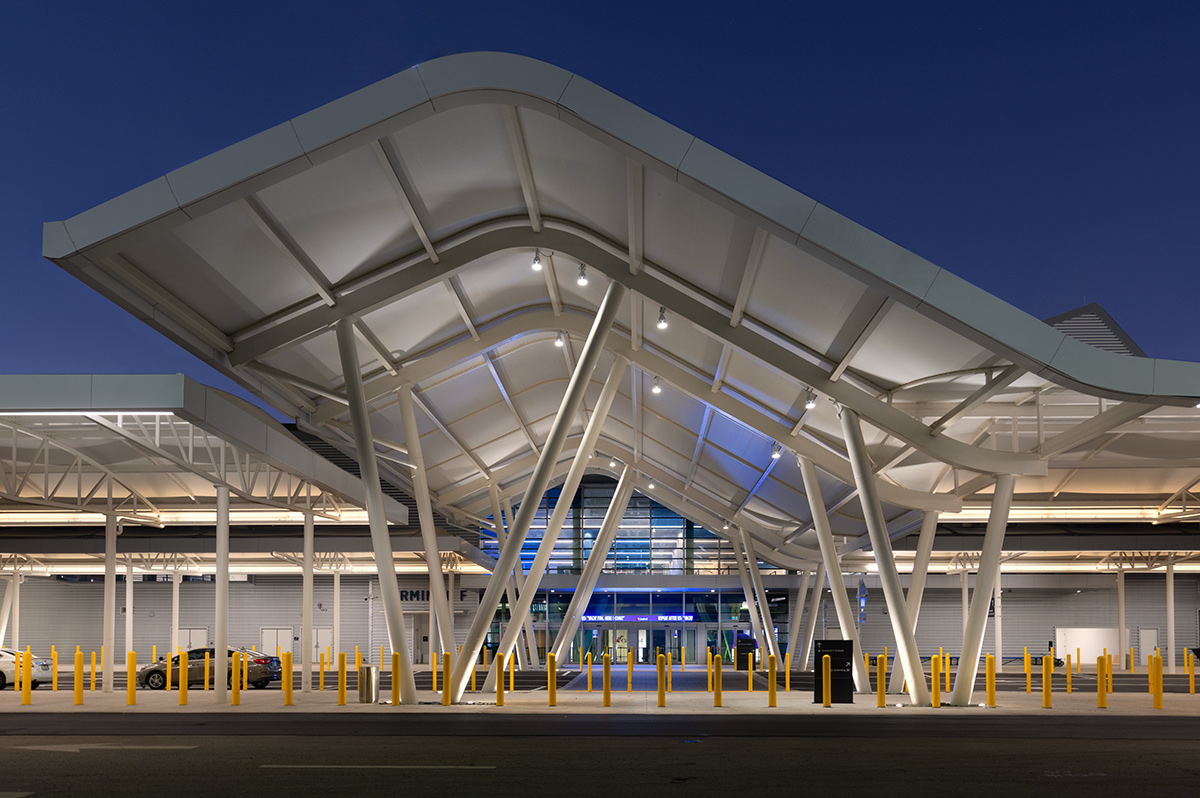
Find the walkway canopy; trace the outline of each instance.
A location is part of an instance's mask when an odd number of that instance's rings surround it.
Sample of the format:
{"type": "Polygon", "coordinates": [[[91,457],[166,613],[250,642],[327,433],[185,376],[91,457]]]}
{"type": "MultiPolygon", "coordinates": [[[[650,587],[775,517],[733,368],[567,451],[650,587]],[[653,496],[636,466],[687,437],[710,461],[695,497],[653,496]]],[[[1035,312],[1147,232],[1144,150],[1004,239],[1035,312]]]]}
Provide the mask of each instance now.
{"type": "Polygon", "coordinates": [[[44,256],[279,409],[330,439],[351,439],[347,393],[334,327],[352,321],[375,445],[390,478],[410,479],[397,390],[412,385],[433,508],[462,524],[491,514],[490,485],[520,501],[607,285],[615,280],[629,289],[554,474],[565,475],[614,356],[631,361],[592,457],[591,469],[616,475],[630,463],[639,490],[716,531],[747,529],[762,559],[793,568],[820,556],[798,457],[814,462],[835,535],[860,540],[865,524],[839,414],[844,407],[862,419],[871,476],[893,537],[919,527],[923,510],[940,510],[944,521],[983,522],[996,475],[1017,475],[1013,521],[1171,521],[1197,516],[1187,490],[1200,480],[1200,365],[1102,351],[1049,326],[577,75],[521,56],[477,53],[446,57],[415,67],[240,142],[65,221],[45,225],[44,256]]]}

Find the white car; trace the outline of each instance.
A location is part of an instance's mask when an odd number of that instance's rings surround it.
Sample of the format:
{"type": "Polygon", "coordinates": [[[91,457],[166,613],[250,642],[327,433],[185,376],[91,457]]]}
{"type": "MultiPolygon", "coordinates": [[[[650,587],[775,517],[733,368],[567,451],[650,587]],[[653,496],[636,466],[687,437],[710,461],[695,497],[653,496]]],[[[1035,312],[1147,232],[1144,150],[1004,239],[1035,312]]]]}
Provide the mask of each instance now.
{"type": "MultiPolygon", "coordinates": [[[[9,649],[0,649],[0,690],[4,689],[10,684],[16,684],[16,670],[17,652],[9,649]]],[[[31,688],[36,689],[40,684],[51,682],[53,676],[50,660],[34,658],[32,671],[31,688]]]]}

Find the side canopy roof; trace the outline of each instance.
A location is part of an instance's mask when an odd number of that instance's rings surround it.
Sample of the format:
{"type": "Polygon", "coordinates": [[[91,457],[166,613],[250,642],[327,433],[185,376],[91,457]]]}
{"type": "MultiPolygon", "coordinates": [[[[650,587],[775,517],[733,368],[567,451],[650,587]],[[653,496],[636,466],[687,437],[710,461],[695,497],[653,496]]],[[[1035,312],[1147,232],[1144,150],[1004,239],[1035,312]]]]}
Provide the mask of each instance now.
{"type": "MultiPolygon", "coordinates": [[[[394,390],[415,385],[433,501],[448,516],[464,519],[490,514],[489,483],[519,499],[608,280],[621,281],[630,289],[571,440],[576,443],[615,352],[632,360],[594,459],[597,471],[633,463],[644,491],[715,530],[732,522],[766,544],[762,557],[786,565],[811,556],[810,517],[793,451],[818,463],[837,534],[857,536],[863,530],[836,413],[844,405],[864,417],[885,510],[897,533],[912,526],[919,508],[955,512],[998,473],[1022,474],[1018,493],[1047,498],[1059,480],[1054,456],[1074,456],[1121,426],[1162,413],[1193,433],[1200,364],[1116,355],[1079,342],[577,75],[525,57],[475,52],[424,63],[245,140],[44,230],[45,256],[280,409],[334,438],[347,436],[343,384],[332,327],[339,318],[355,319],[377,446],[395,461],[406,451],[394,390]]],[[[1177,488],[1190,464],[1167,463],[1128,493],[1133,504],[1160,501],[1177,488]]],[[[1081,497],[1109,495],[1099,471],[1074,483],[1081,497]]]]}

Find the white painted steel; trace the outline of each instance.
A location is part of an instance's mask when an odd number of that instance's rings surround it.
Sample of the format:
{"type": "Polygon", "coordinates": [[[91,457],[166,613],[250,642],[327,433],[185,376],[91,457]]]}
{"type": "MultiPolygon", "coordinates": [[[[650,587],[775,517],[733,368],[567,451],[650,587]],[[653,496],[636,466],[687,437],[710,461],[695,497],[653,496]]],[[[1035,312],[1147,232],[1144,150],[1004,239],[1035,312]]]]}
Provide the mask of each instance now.
{"type": "Polygon", "coordinates": [[[993,594],[994,598],[994,616],[993,621],[995,668],[997,673],[1003,672],[1003,639],[1002,616],[1002,588],[1003,570],[1002,566],[997,570],[996,583],[993,594]]]}
{"type": "Polygon", "coordinates": [[[309,692],[312,687],[313,655],[313,639],[314,563],[314,519],[312,513],[304,513],[302,571],[301,666],[301,692],[309,692]]]}
{"type": "Polygon", "coordinates": [[[213,677],[214,697],[217,704],[224,704],[228,698],[227,675],[229,671],[228,658],[229,584],[229,490],[227,486],[217,486],[217,511],[215,535],[216,565],[214,576],[215,598],[213,677]]]}
{"type": "MultiPolygon", "coordinates": [[[[333,587],[332,652],[332,657],[336,658],[337,654],[341,651],[341,570],[335,570],[333,574],[333,587]]],[[[415,658],[416,653],[416,645],[415,640],[409,657],[415,658]]],[[[410,668],[412,659],[410,658],[410,668]]]]}
{"type": "MultiPolygon", "coordinates": [[[[12,576],[7,578],[8,586],[5,591],[3,600],[0,604],[0,646],[3,646],[10,620],[17,575],[14,569],[12,576]]],[[[9,646],[15,650],[17,646],[15,643],[9,646]]]]}
{"type": "Polygon", "coordinates": [[[805,489],[808,499],[836,612],[843,639],[853,642],[853,673],[857,692],[870,693],[869,677],[864,670],[862,652],[854,616],[844,584],[840,563],[835,547],[822,494],[814,464],[807,457],[798,457],[805,489]]]}
{"type": "Polygon", "coordinates": [[[787,653],[791,655],[788,661],[790,669],[794,671],[799,669],[797,652],[803,648],[803,638],[799,624],[806,599],[812,572],[806,569],[802,571],[801,583],[797,592],[788,626],[788,638],[787,653]]]}
{"type": "MultiPolygon", "coordinates": [[[[125,627],[124,652],[135,651],[133,629],[134,631],[133,615],[134,611],[133,570],[133,563],[131,558],[126,558],[125,596],[125,627]]],[[[125,657],[121,655],[120,660],[124,661],[125,657]]]]}
{"type": "Polygon", "coordinates": [[[182,572],[177,568],[172,572],[172,591],[171,640],[168,656],[178,651],[179,643],[180,594],[180,588],[182,581],[182,572]]]}
{"type": "Polygon", "coordinates": [[[1166,610],[1167,640],[1166,655],[1165,659],[1168,663],[1168,673],[1176,674],[1176,638],[1174,581],[1175,571],[1175,563],[1172,557],[1166,564],[1166,610]]]}
{"type": "Polygon", "coordinates": [[[815,634],[815,627],[822,594],[826,584],[826,570],[824,562],[819,562],[815,571],[812,590],[809,600],[808,616],[805,624],[801,657],[801,671],[807,671],[809,662],[811,658],[811,650],[815,634]]]}
{"type": "MultiPolygon", "coordinates": [[[[921,529],[919,534],[917,549],[906,595],[906,602],[913,631],[915,637],[937,524],[938,515],[937,511],[926,511],[923,516],[921,529]]],[[[897,693],[902,691],[905,679],[904,661],[897,657],[897,667],[893,667],[888,686],[888,692],[897,693]]]]}
{"type": "Polygon", "coordinates": [[[745,528],[740,528],[741,537],[748,570],[756,599],[764,637],[767,644],[769,653],[775,656],[778,663],[782,664],[778,641],[758,563],[758,559],[751,537],[745,528]]]}
{"type": "Polygon", "coordinates": [[[429,572],[431,600],[430,604],[437,621],[441,651],[445,652],[454,649],[453,623],[448,603],[434,523],[424,456],[415,416],[412,384],[401,386],[397,393],[409,460],[412,464],[413,494],[417,507],[425,560],[429,572]]]}
{"type": "Polygon", "coordinates": [[[570,646],[593,593],[626,510],[634,489],[635,476],[632,466],[625,465],[588,558],[582,570],[579,580],[554,641],[553,651],[557,661],[564,662],[570,646]]]}
{"type": "Polygon", "coordinates": [[[985,533],[967,629],[956,675],[951,703],[955,706],[968,706],[972,696],[986,624],[988,610],[999,570],[1005,532],[1014,489],[1015,479],[1012,474],[1002,474],[997,477],[992,504],[985,533]]]}
{"type": "Polygon", "coordinates": [[[960,574],[961,582],[962,622],[961,624],[962,638],[965,642],[967,619],[969,612],[969,572],[965,567],[960,574]]]}
{"type": "Polygon", "coordinates": [[[731,542],[735,559],[752,628],[758,650],[764,653],[768,650],[762,627],[761,616],[757,608],[757,601],[747,568],[744,549],[737,537],[731,537],[731,542]]]}
{"type": "MultiPolygon", "coordinates": [[[[113,670],[115,638],[116,592],[116,557],[118,522],[116,516],[108,515],[105,521],[105,563],[103,633],[102,639],[103,657],[101,665],[102,671],[102,691],[108,693],[113,692],[114,687],[113,670]]],[[[16,624],[14,623],[14,647],[17,642],[16,624]]],[[[14,621],[17,619],[14,611],[14,621]]]]}
{"type": "Polygon", "coordinates": [[[1127,625],[1125,594],[1125,578],[1124,567],[1119,567],[1116,575],[1118,618],[1118,638],[1121,651],[1121,661],[1125,663],[1124,667],[1128,669],[1132,667],[1133,663],[1130,659],[1128,636],[1126,629],[1127,625]]]}
{"type": "MultiPolygon", "coordinates": [[[[350,318],[342,318],[337,323],[335,331],[349,405],[371,536],[390,643],[392,650],[403,651],[407,649],[406,633],[392,550],[367,406],[364,397],[353,322],[350,318]]],[[[416,703],[416,690],[410,662],[401,656],[399,680],[399,693],[402,704],[416,703]]]]}
{"type": "Polygon", "coordinates": [[[523,502],[507,541],[499,554],[493,576],[481,598],[479,612],[469,630],[463,649],[464,654],[453,671],[452,702],[459,702],[466,687],[471,667],[483,644],[484,637],[498,606],[505,574],[513,568],[538,506],[540,498],[546,491],[557,460],[570,430],[572,419],[577,412],[617,315],[626,288],[614,280],[609,285],[600,306],[591,332],[582,350],[563,399],[547,436],[547,440],[526,489],[527,500],[523,502]]]}

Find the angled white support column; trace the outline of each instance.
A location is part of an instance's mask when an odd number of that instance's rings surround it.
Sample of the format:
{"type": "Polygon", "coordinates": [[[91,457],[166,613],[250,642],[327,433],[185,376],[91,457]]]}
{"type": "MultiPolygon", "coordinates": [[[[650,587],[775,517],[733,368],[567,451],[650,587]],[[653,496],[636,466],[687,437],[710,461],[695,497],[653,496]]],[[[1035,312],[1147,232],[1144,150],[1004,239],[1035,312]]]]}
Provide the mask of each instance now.
{"type": "Polygon", "coordinates": [[[565,661],[565,656],[593,593],[633,492],[634,484],[633,468],[629,465],[625,465],[588,558],[583,568],[577,585],[554,641],[553,652],[559,661],[565,661]]]}
{"type": "Polygon", "coordinates": [[[788,626],[788,638],[787,653],[791,655],[789,662],[791,670],[798,670],[798,654],[802,649],[802,631],[798,625],[802,616],[802,609],[807,597],[808,589],[812,572],[806,569],[802,573],[801,583],[798,589],[788,626]]]}
{"type": "Polygon", "coordinates": [[[962,608],[961,612],[962,620],[962,631],[964,642],[966,637],[967,620],[969,609],[969,571],[964,567],[960,574],[961,582],[961,598],[962,608]]]}
{"type": "MultiPolygon", "coordinates": [[[[333,575],[333,613],[332,646],[331,657],[336,664],[336,656],[341,650],[340,640],[341,624],[341,597],[340,570],[334,570],[333,575]]],[[[401,651],[401,660],[411,657],[415,658],[417,652],[415,640],[412,653],[404,649],[392,649],[401,651]]],[[[409,659],[409,666],[411,671],[411,659],[409,659]]]]}
{"type": "MultiPolygon", "coordinates": [[[[926,511],[924,514],[908,590],[906,594],[906,603],[914,636],[916,631],[938,519],[938,511],[926,511]]],[[[897,658],[898,667],[892,668],[887,692],[898,693],[902,691],[906,675],[903,665],[903,661],[897,658]]]]}
{"type": "MultiPolygon", "coordinates": [[[[353,430],[382,600],[391,648],[395,651],[407,651],[407,639],[392,550],[367,406],[365,401],[352,318],[342,318],[336,322],[336,336],[353,430]]],[[[401,703],[412,704],[417,700],[415,684],[410,662],[402,655],[400,661],[399,688],[401,703]]]]}
{"type": "MultiPolygon", "coordinates": [[[[570,430],[572,420],[577,412],[610,332],[625,291],[624,286],[614,281],[610,283],[598,311],[594,324],[581,352],[563,399],[548,433],[546,442],[535,466],[514,524],[507,541],[500,551],[495,572],[481,599],[477,614],[468,632],[463,651],[453,671],[451,696],[454,703],[459,702],[466,687],[474,661],[483,645],[484,637],[498,606],[503,583],[495,574],[505,574],[513,568],[537,510],[541,497],[545,492],[570,430]]],[[[535,591],[526,591],[530,598],[535,591]]]]}
{"type": "MultiPolygon", "coordinates": [[[[506,517],[499,496],[498,487],[494,481],[489,484],[489,495],[493,509],[494,529],[496,536],[498,549],[502,550],[507,541],[506,518],[511,518],[511,507],[506,517]]],[[[503,628],[513,625],[514,612],[517,605],[519,592],[516,587],[516,573],[521,570],[519,557],[512,571],[505,575],[500,575],[493,571],[492,579],[504,578],[504,589],[507,594],[510,612],[509,621],[503,628]]],[[[517,634],[518,643],[516,650],[518,654],[518,666],[523,668],[525,661],[525,648],[524,643],[520,638],[527,637],[519,627],[517,634]]],[[[495,669],[491,669],[488,674],[490,678],[495,669]]],[[[518,627],[524,626],[517,623],[518,627]]],[[[505,635],[503,630],[501,636],[505,635]]]]}
{"type": "Polygon", "coordinates": [[[1168,671],[1171,675],[1176,673],[1176,633],[1175,614],[1174,581],[1175,562],[1173,558],[1168,560],[1166,567],[1166,592],[1167,656],[1163,658],[1168,662],[1168,671]]]}
{"type": "Polygon", "coordinates": [[[171,641],[170,648],[167,652],[169,656],[174,655],[178,651],[179,643],[180,592],[182,577],[182,573],[177,567],[172,574],[172,605],[171,628],[171,641]]]}
{"type": "Polygon", "coordinates": [[[1003,672],[1003,645],[1002,622],[1002,568],[997,573],[996,584],[994,590],[994,616],[993,620],[994,632],[994,645],[995,669],[997,673],[1003,672]]]}
{"type": "MultiPolygon", "coordinates": [[[[540,667],[536,646],[536,639],[533,627],[531,613],[526,613],[522,618],[517,634],[515,649],[520,670],[540,667]]],[[[511,613],[519,602],[519,596],[524,593],[526,574],[519,551],[514,566],[510,588],[509,608],[511,613]]],[[[513,525],[513,513],[511,500],[505,499],[504,506],[509,530],[513,525]]],[[[531,596],[530,606],[535,597],[531,596]]]]}
{"type": "Polygon", "coordinates": [[[20,587],[23,581],[22,575],[18,572],[14,571],[12,582],[12,607],[11,611],[12,649],[20,651],[20,587]]]}
{"type": "Polygon", "coordinates": [[[228,656],[229,553],[229,488],[225,486],[216,486],[215,563],[214,583],[215,591],[214,646],[214,700],[219,704],[224,704],[228,699],[227,675],[229,671],[228,656]]]}
{"type": "MultiPolygon", "coordinates": [[[[134,626],[133,621],[134,606],[133,599],[133,566],[132,559],[127,558],[126,563],[125,596],[125,627],[124,652],[135,651],[133,635],[134,626]]],[[[125,657],[121,655],[120,659],[124,661],[125,657]]]]}
{"type": "MultiPolygon", "coordinates": [[[[15,584],[17,576],[14,569],[12,577],[5,580],[8,583],[4,595],[3,601],[0,605],[0,647],[3,647],[9,624],[11,613],[15,588],[15,584]]],[[[8,647],[16,649],[16,645],[14,644],[8,647]]]]}
{"type": "Polygon", "coordinates": [[[851,641],[853,649],[853,674],[857,692],[870,693],[869,675],[864,670],[862,652],[853,614],[845,587],[839,559],[835,547],[826,509],[814,464],[807,457],[799,456],[798,460],[820,549],[843,639],[851,641]]]}
{"type": "Polygon", "coordinates": [[[920,666],[920,658],[894,558],[890,539],[877,493],[875,478],[863,438],[859,416],[852,410],[843,406],[839,415],[867,527],[868,534],[879,573],[899,656],[910,674],[922,673],[922,678],[908,680],[910,698],[914,704],[923,706],[931,703],[931,695],[920,666]]]}
{"type": "Polygon", "coordinates": [[[745,528],[741,528],[741,537],[749,574],[756,598],[762,626],[763,635],[769,648],[764,654],[769,653],[776,657],[777,663],[782,664],[775,627],[772,619],[756,554],[751,537],[745,528]]]}
{"type": "Polygon", "coordinates": [[[312,617],[314,592],[314,518],[311,512],[304,513],[302,568],[302,618],[301,641],[302,654],[301,659],[301,692],[310,692],[312,685],[313,645],[313,621],[312,617]]]}
{"type": "MultiPolygon", "coordinates": [[[[105,533],[105,574],[103,598],[102,643],[103,648],[102,669],[102,692],[113,693],[114,685],[113,670],[115,638],[116,594],[116,555],[118,526],[116,516],[106,516],[105,533]]],[[[18,644],[14,623],[13,643],[15,648],[18,644]]],[[[19,580],[19,574],[14,576],[19,580]]]]}
{"type": "Polygon", "coordinates": [[[426,564],[429,573],[431,604],[437,623],[441,652],[453,650],[453,622],[448,603],[430,498],[428,480],[415,415],[412,388],[410,383],[397,390],[397,394],[409,460],[412,464],[413,485],[426,564]]]}
{"type": "Polygon", "coordinates": [[[824,562],[820,562],[817,567],[814,576],[813,586],[809,599],[809,609],[803,635],[803,645],[800,658],[802,671],[808,671],[811,658],[811,651],[815,635],[815,627],[822,594],[826,584],[826,571],[824,562]]]}
{"type": "MultiPolygon", "coordinates": [[[[761,623],[761,616],[758,610],[756,596],[749,576],[745,558],[745,553],[740,541],[739,537],[731,538],[735,557],[752,628],[758,650],[765,656],[768,650],[761,623]]],[[[736,638],[734,647],[736,651],[736,638]]]]}
{"type": "Polygon", "coordinates": [[[956,675],[952,700],[953,706],[967,706],[971,701],[987,619],[987,615],[1000,566],[1003,542],[1015,484],[1015,477],[1010,474],[1001,474],[997,478],[980,557],[980,563],[968,618],[968,625],[956,675]]]}
{"type": "Polygon", "coordinates": [[[1125,669],[1129,669],[1133,666],[1129,659],[1129,645],[1126,627],[1125,581],[1123,568],[1118,567],[1116,578],[1117,588],[1118,616],[1118,624],[1120,655],[1125,669]]]}

